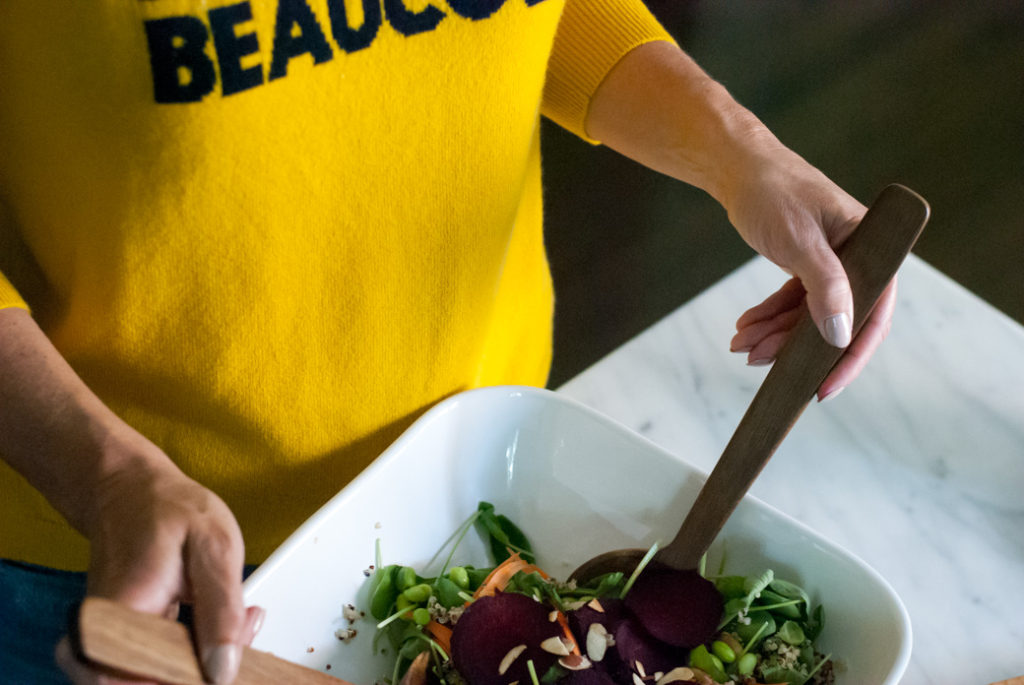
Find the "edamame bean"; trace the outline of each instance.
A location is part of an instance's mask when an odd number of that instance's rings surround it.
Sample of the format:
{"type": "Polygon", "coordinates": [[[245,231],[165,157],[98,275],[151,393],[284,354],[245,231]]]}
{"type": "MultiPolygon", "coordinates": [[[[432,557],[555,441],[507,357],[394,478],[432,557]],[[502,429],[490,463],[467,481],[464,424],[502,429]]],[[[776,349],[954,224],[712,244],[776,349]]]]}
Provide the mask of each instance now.
{"type": "Polygon", "coordinates": [[[414,603],[423,603],[430,597],[432,590],[430,585],[425,583],[421,583],[408,588],[403,591],[403,596],[411,602],[414,603]]]}
{"type": "Polygon", "coordinates": [[[430,612],[425,608],[421,607],[413,610],[413,619],[416,624],[423,626],[427,625],[431,619],[430,612]]]}
{"type": "Polygon", "coordinates": [[[736,660],[736,655],[733,649],[726,643],[720,640],[717,640],[712,643],[712,653],[720,659],[724,663],[731,663],[736,660]]]}
{"type": "Polygon", "coordinates": [[[758,657],[752,653],[747,653],[742,655],[737,662],[737,672],[741,675],[747,676],[752,675],[758,661],[758,657]]]}
{"type": "Polygon", "coordinates": [[[448,577],[461,589],[468,589],[470,582],[469,574],[465,568],[460,566],[456,566],[451,568],[448,573],[448,577]]]}
{"type": "Polygon", "coordinates": [[[722,661],[715,655],[710,653],[703,644],[691,650],[689,657],[690,665],[707,673],[713,679],[718,682],[724,681],[726,677],[722,661]]]}

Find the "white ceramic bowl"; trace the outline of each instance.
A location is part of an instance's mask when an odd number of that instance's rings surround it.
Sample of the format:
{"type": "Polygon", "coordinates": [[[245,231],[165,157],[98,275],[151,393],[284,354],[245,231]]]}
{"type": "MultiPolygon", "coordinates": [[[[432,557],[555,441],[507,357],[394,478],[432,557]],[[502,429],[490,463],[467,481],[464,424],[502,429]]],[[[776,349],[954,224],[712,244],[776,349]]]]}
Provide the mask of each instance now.
{"type": "MultiPolygon", "coordinates": [[[[530,537],[540,565],[555,577],[566,577],[578,564],[597,553],[623,547],[644,547],[671,540],[706,475],[627,429],[569,399],[547,391],[511,386],[470,391],[451,398],[425,414],[365,471],[302,525],[245,583],[246,602],[266,607],[267,619],[253,646],[297,663],[323,670],[358,685],[371,685],[390,673],[394,656],[373,653],[374,622],[368,616],[354,624],[359,633],[347,644],[335,638],[336,629],[348,626],[342,614],[345,603],[366,610],[366,570],[373,563],[378,539],[384,562],[426,567],[450,534],[486,499],[517,523],[530,537]]],[[[717,569],[724,553],[727,573],[747,574],[771,568],[780,576],[801,584],[826,610],[826,626],[818,643],[845,666],[838,682],[853,685],[897,684],[912,651],[909,616],[892,588],[866,564],[786,515],[749,496],[743,500],[710,551],[708,569],[717,569]]],[[[454,562],[488,565],[483,546],[472,532],[454,562]]]]}

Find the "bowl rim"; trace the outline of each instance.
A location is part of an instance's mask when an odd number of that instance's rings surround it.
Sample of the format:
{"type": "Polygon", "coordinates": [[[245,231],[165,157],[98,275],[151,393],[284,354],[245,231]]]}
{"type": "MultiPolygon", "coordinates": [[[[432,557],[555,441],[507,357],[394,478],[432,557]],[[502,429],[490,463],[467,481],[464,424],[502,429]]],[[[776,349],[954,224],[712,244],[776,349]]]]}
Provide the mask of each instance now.
{"type": "MultiPolygon", "coordinates": [[[[461,411],[464,406],[478,403],[514,401],[526,398],[548,404],[554,403],[603,424],[607,428],[643,444],[648,448],[681,463],[706,478],[708,473],[628,427],[575,399],[551,390],[529,386],[503,385],[471,389],[454,394],[436,404],[425,412],[359,474],[313,513],[243,581],[243,596],[247,604],[263,585],[295,552],[312,538],[335,510],[344,505],[363,484],[374,479],[376,474],[402,455],[407,445],[414,442],[436,422],[451,413],[461,411]]],[[[890,673],[883,685],[894,685],[899,682],[909,663],[913,644],[913,631],[910,616],[902,600],[891,585],[879,572],[853,552],[826,537],[798,519],[749,493],[743,497],[744,505],[783,520],[796,531],[810,538],[833,554],[847,559],[884,591],[895,610],[898,632],[904,637],[895,656],[890,673]]]]}

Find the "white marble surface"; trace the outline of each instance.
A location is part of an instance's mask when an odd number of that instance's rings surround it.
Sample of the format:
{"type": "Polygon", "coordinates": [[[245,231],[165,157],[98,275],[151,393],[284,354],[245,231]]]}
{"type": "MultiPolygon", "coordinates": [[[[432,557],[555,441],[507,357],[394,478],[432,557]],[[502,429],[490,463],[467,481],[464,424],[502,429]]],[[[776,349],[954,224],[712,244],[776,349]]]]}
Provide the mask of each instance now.
{"type": "MultiPolygon", "coordinates": [[[[858,380],[830,402],[810,405],[751,490],[757,497],[804,522],[865,560],[889,581],[905,603],[913,624],[914,650],[903,684],[987,684],[1024,673],[1024,329],[913,255],[899,272],[899,302],[892,333],[858,380]]],[[[783,283],[785,274],[759,258],[738,270],[559,389],[624,424],[699,467],[710,471],[767,371],[745,366],[745,356],[727,351],[737,316],[783,283]]]]}

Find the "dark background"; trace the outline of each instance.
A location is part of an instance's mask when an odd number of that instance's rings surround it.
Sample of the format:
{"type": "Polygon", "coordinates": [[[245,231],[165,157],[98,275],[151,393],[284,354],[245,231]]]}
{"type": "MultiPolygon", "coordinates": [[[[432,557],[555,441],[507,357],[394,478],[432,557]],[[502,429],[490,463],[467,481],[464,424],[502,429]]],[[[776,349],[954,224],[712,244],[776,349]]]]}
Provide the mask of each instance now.
{"type": "MultiPolygon", "coordinates": [[[[788,145],[867,205],[889,182],[900,182],[920,192],[932,205],[932,217],[914,253],[1019,322],[1024,322],[1024,6],[1019,0],[867,1],[646,0],[654,13],[698,63],[759,117],[788,145]]],[[[555,388],[754,256],[733,231],[722,208],[703,192],[647,170],[605,148],[590,146],[545,120],[543,132],[547,241],[556,290],[555,357],[550,383],[555,388]]]]}

